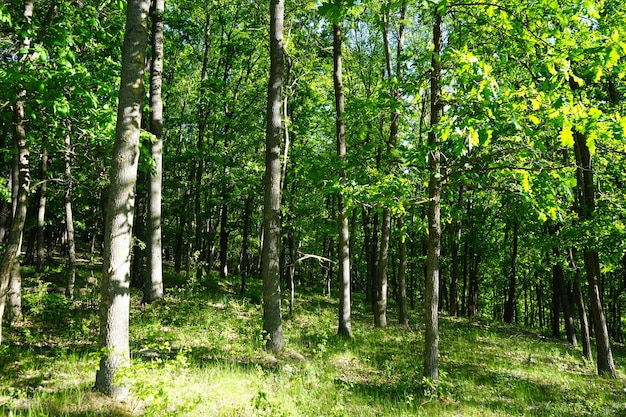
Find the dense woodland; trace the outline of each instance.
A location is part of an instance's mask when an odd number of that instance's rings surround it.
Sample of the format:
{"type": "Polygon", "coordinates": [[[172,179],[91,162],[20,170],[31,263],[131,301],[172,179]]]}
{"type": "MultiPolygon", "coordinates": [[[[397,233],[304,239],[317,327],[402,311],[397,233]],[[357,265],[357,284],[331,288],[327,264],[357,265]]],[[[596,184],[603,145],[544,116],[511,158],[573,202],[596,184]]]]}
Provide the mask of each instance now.
{"type": "Polygon", "coordinates": [[[497,321],[545,331],[578,347],[601,375],[618,377],[611,346],[624,341],[626,303],[626,6],[622,0],[452,1],[378,0],[284,1],[216,0],[210,2],[9,0],[0,4],[0,295],[1,343],[12,344],[22,319],[21,298],[33,285],[22,285],[20,271],[32,269],[38,282],[48,282],[50,265],[64,259],[63,281],[50,283],[49,291],[62,291],[69,300],[80,299],[79,289],[96,281],[100,286],[100,364],[95,388],[112,397],[124,398],[129,388],[113,381],[129,359],[129,294],[139,293],[145,305],[164,298],[163,267],[198,289],[211,281],[230,282],[243,297],[261,283],[264,348],[276,354],[287,348],[281,320],[295,315],[300,293],[320,294],[336,301],[337,334],[349,340],[355,336],[350,313],[355,300],[366,304],[370,325],[384,330],[389,324],[423,328],[422,355],[412,359],[434,392],[439,378],[439,318],[456,316],[497,321]],[[103,265],[92,277],[77,272],[77,264],[85,260],[103,265]]]}

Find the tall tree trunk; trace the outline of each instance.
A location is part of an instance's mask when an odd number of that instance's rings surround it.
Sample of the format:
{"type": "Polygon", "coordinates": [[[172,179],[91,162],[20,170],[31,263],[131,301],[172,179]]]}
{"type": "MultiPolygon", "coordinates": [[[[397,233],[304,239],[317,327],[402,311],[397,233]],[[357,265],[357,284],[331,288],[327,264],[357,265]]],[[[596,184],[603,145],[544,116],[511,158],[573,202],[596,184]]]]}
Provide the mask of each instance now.
{"type": "Polygon", "coordinates": [[[574,295],[578,309],[580,323],[581,333],[581,342],[582,344],[583,356],[586,360],[591,361],[593,360],[591,346],[589,327],[583,294],[581,290],[580,285],[578,274],[577,273],[574,282],[574,295]]]}
{"type": "MultiPolygon", "coordinates": [[[[203,231],[202,210],[201,201],[202,203],[204,164],[204,139],[206,127],[207,109],[205,90],[204,83],[207,77],[208,61],[210,46],[209,38],[210,30],[210,15],[207,11],[204,38],[204,54],[202,68],[201,72],[200,107],[198,122],[198,132],[197,147],[199,151],[197,165],[195,174],[194,203],[195,235],[195,244],[192,250],[198,254],[196,269],[196,280],[201,281],[203,271],[200,262],[203,258],[203,248],[202,243],[203,231]]],[[[209,260],[209,267],[213,263],[209,260]]]]}
{"type": "Polygon", "coordinates": [[[574,322],[571,307],[569,289],[565,282],[565,278],[562,265],[559,260],[560,252],[557,247],[553,247],[552,249],[555,259],[553,266],[553,275],[555,284],[558,288],[559,299],[564,318],[565,327],[567,339],[574,347],[577,346],[577,342],[574,322]]]}
{"type": "Polygon", "coordinates": [[[20,256],[18,255],[14,262],[12,267],[8,294],[8,301],[7,320],[11,326],[13,326],[19,323],[23,320],[22,309],[22,302],[21,267],[20,256]]]}
{"type": "Polygon", "coordinates": [[[228,205],[225,200],[221,207],[220,212],[220,234],[219,232],[220,240],[220,251],[219,255],[220,265],[220,277],[224,279],[228,278],[228,220],[228,205]]]}
{"type": "Polygon", "coordinates": [[[48,159],[47,144],[45,138],[41,155],[40,168],[41,184],[39,188],[39,193],[37,219],[37,251],[36,272],[42,272],[46,258],[45,237],[44,239],[45,227],[47,180],[48,159]]]}
{"type": "Polygon", "coordinates": [[[66,295],[72,300],[74,292],[76,269],[76,255],[73,216],[72,203],[73,179],[71,169],[72,158],[73,148],[72,150],[70,131],[68,122],[67,126],[68,130],[65,137],[65,152],[64,156],[65,168],[65,191],[64,195],[65,217],[65,222],[67,238],[68,262],[68,273],[66,283],[66,295]]]}
{"type": "Polygon", "coordinates": [[[146,172],[140,171],[137,177],[135,192],[135,201],[133,234],[135,238],[132,242],[131,257],[131,286],[135,289],[142,289],[144,282],[144,261],[146,253],[146,206],[148,178],[146,172]]]}
{"type": "Polygon", "coordinates": [[[141,120],[141,106],[144,94],[144,74],[147,39],[147,18],[150,4],[150,0],[128,0],[122,60],[121,83],[118,95],[119,101],[115,140],[110,172],[110,184],[105,227],[105,246],[101,287],[99,347],[102,355],[96,376],[95,389],[104,394],[117,399],[123,398],[127,395],[129,388],[115,378],[121,368],[129,365],[130,355],[129,337],[130,283],[130,264],[135,192],[139,151],[139,143],[141,120]]]}
{"type": "Polygon", "coordinates": [[[430,83],[431,103],[430,130],[428,135],[430,176],[428,187],[429,196],[428,211],[428,244],[427,267],[425,294],[425,323],[424,376],[434,382],[438,380],[438,350],[439,334],[438,330],[439,272],[439,261],[441,246],[441,230],[440,207],[441,190],[440,175],[440,160],[439,139],[435,133],[435,129],[439,122],[442,114],[441,91],[440,81],[442,65],[441,60],[442,36],[442,17],[439,11],[435,11],[433,26],[433,49],[431,63],[431,74],[430,83]]]}
{"type": "MultiPolygon", "coordinates": [[[[454,224],[453,235],[451,241],[451,254],[452,264],[450,290],[450,307],[449,311],[451,316],[459,316],[459,298],[458,294],[459,290],[459,277],[460,273],[459,268],[459,253],[462,228],[462,223],[459,217],[454,224]]],[[[457,207],[463,207],[463,201],[464,187],[460,185],[458,194],[457,207]]]]}
{"type": "Polygon", "coordinates": [[[154,0],[151,12],[152,28],[152,50],[150,82],[150,131],[154,136],[154,141],[151,146],[151,153],[154,163],[154,170],[150,172],[149,182],[147,228],[147,266],[148,272],[144,283],[143,302],[151,303],[163,297],[162,248],[162,232],[161,228],[162,214],[162,188],[163,166],[163,116],[162,83],[164,35],[164,24],[163,20],[164,6],[164,0],[154,0]]]}
{"type": "Polygon", "coordinates": [[[281,309],[280,272],[279,268],[281,224],[280,207],[280,185],[281,176],[280,153],[281,129],[281,96],[284,66],[283,45],[284,0],[270,0],[270,69],[268,87],[265,165],[265,181],[263,221],[264,239],[262,253],[263,303],[263,333],[266,340],[266,349],[275,353],[281,352],[284,344],[281,309]]]}
{"type": "Polygon", "coordinates": [[[511,269],[510,274],[508,294],[505,306],[504,317],[504,321],[507,323],[512,324],[515,318],[516,302],[516,273],[518,246],[518,233],[519,225],[516,220],[513,226],[513,245],[511,257],[511,269]]]}
{"type": "Polygon", "coordinates": [[[242,242],[241,247],[240,266],[239,270],[241,277],[240,295],[244,296],[246,288],[246,279],[250,271],[249,247],[250,214],[252,202],[252,193],[250,193],[246,199],[244,207],[243,220],[242,242]]]}
{"type": "Polygon", "coordinates": [[[405,230],[404,215],[400,215],[398,218],[398,229],[401,231],[401,235],[399,243],[399,255],[398,280],[398,298],[399,320],[399,325],[408,325],[406,278],[407,260],[407,251],[406,242],[407,236],[405,230]]]}
{"type": "MultiPolygon", "coordinates": [[[[583,257],[588,284],[589,295],[595,335],[597,356],[596,360],[598,373],[604,375],[615,378],[616,372],[611,349],[608,331],[602,305],[602,298],[600,286],[600,277],[599,256],[597,252],[585,245],[583,257]]],[[[593,179],[593,170],[591,158],[585,135],[574,130],[574,145],[577,167],[577,183],[579,191],[579,198],[578,205],[579,215],[582,220],[588,220],[592,218],[595,207],[595,189],[593,179]]]]}
{"type": "MultiPolygon", "coordinates": [[[[338,202],[337,206],[338,228],[338,247],[339,275],[338,279],[339,291],[338,334],[343,337],[352,338],[351,321],[351,278],[349,245],[350,241],[348,220],[341,191],[337,193],[338,202]]],[[[334,86],[336,118],[336,139],[337,155],[341,164],[345,163],[346,157],[346,138],[344,114],[344,98],[342,78],[342,31],[340,22],[335,22],[333,26],[334,86]]],[[[341,183],[345,184],[345,172],[342,165],[339,174],[341,183]]]]}

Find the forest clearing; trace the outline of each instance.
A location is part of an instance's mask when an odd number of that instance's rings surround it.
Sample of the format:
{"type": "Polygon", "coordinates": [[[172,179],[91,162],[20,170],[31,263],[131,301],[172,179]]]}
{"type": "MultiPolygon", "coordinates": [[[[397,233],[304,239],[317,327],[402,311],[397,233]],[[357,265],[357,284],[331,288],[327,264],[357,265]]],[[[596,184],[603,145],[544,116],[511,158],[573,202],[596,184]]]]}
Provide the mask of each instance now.
{"type": "Polygon", "coordinates": [[[53,415],[259,415],[626,416],[626,389],[624,385],[626,286],[626,3],[622,0],[496,0],[473,2],[461,0],[210,0],[11,0],[0,3],[0,409],[7,415],[53,415]]]}

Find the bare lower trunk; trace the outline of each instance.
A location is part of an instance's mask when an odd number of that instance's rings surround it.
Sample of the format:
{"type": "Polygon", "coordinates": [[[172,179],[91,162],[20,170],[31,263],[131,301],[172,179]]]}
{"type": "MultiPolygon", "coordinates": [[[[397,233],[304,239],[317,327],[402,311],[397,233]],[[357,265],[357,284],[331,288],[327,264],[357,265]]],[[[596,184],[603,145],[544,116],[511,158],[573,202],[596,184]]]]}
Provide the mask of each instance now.
{"type": "Polygon", "coordinates": [[[130,270],[132,231],[134,215],[135,190],[139,152],[139,143],[141,120],[141,105],[144,93],[144,67],[147,39],[147,17],[150,4],[149,0],[130,0],[128,3],[122,60],[121,83],[119,91],[119,105],[114,148],[111,162],[109,196],[106,214],[105,231],[105,243],[101,289],[99,347],[102,354],[94,388],[100,392],[117,399],[125,398],[130,388],[116,378],[121,368],[129,366],[130,354],[129,348],[130,270]]]}
{"type": "Polygon", "coordinates": [[[374,316],[375,327],[382,328],[386,328],[387,324],[386,316],[388,292],[387,265],[388,261],[388,253],[391,225],[391,217],[389,209],[384,209],[382,215],[380,247],[378,258],[378,264],[376,284],[376,298],[374,316]]]}
{"type": "Polygon", "coordinates": [[[154,134],[155,139],[151,146],[151,153],[154,163],[154,168],[150,174],[149,183],[147,227],[147,275],[144,283],[143,302],[151,303],[163,297],[162,250],[162,231],[161,226],[163,161],[163,106],[161,94],[163,65],[164,29],[163,15],[164,11],[164,0],[153,0],[153,5],[151,13],[152,25],[152,59],[150,79],[150,131],[154,134]]]}
{"type": "Polygon", "coordinates": [[[76,269],[76,255],[74,229],[72,205],[72,195],[73,181],[71,169],[71,155],[72,153],[70,131],[65,136],[65,188],[64,202],[65,208],[65,221],[67,238],[68,260],[68,274],[66,284],[66,294],[70,299],[73,298],[74,292],[76,269]]]}
{"type": "Polygon", "coordinates": [[[579,281],[575,278],[574,285],[574,296],[575,296],[579,314],[580,325],[581,331],[581,340],[583,352],[583,357],[589,361],[593,360],[591,346],[589,327],[583,294],[581,290],[579,281]]]}
{"type": "Polygon", "coordinates": [[[281,352],[284,344],[281,309],[280,272],[279,268],[281,223],[280,206],[280,185],[281,177],[280,154],[281,126],[281,95],[284,63],[283,50],[283,30],[284,0],[271,0],[270,7],[270,73],[268,87],[265,168],[263,227],[264,233],[262,255],[263,300],[263,333],[266,340],[266,349],[275,353],[281,352]]]}
{"type": "Polygon", "coordinates": [[[39,188],[39,196],[37,218],[37,257],[36,268],[37,272],[42,272],[46,257],[46,252],[44,235],[45,229],[46,200],[47,186],[47,177],[48,155],[45,142],[42,151],[40,166],[41,184],[39,188]]]}
{"type": "Polygon", "coordinates": [[[14,262],[11,272],[11,275],[8,293],[8,300],[7,321],[13,326],[21,322],[23,318],[22,311],[22,296],[21,273],[20,269],[21,265],[19,255],[14,262]]]}
{"type": "Polygon", "coordinates": [[[428,212],[428,251],[426,268],[425,303],[425,331],[424,365],[423,376],[434,382],[438,380],[438,344],[439,340],[438,323],[439,279],[439,261],[441,246],[441,230],[440,207],[441,190],[440,175],[440,160],[439,139],[434,130],[440,120],[442,111],[440,78],[441,74],[441,59],[442,35],[441,31],[442,19],[440,13],[436,11],[433,26],[433,42],[434,48],[432,53],[430,86],[431,98],[431,118],[430,123],[431,129],[428,136],[428,144],[431,149],[429,157],[430,178],[428,188],[429,195],[428,212]]]}
{"type": "Polygon", "coordinates": [[[398,280],[398,298],[399,320],[399,325],[408,325],[407,299],[406,282],[407,254],[406,241],[407,237],[404,230],[404,215],[400,215],[398,219],[398,228],[401,232],[401,235],[399,245],[399,255],[398,280]]]}

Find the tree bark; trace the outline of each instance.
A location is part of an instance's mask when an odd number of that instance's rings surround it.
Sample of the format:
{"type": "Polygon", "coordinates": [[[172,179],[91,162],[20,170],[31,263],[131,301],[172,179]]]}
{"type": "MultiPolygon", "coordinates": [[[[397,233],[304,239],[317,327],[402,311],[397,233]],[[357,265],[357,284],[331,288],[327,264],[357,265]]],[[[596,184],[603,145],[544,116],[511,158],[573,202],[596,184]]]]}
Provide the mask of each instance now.
{"type": "Polygon", "coordinates": [[[378,256],[376,283],[376,293],[374,315],[374,319],[375,327],[380,328],[386,328],[387,324],[386,316],[388,292],[387,268],[389,243],[391,226],[391,218],[389,209],[385,207],[381,216],[382,222],[381,229],[380,248],[378,256]]]}
{"type": "Polygon", "coordinates": [[[65,168],[65,191],[64,196],[65,222],[67,239],[68,261],[68,274],[66,282],[66,295],[72,300],[74,292],[76,269],[76,260],[75,237],[73,218],[72,202],[73,180],[71,169],[72,158],[71,156],[73,152],[71,142],[70,130],[68,125],[68,131],[65,137],[65,152],[64,156],[65,168]]]}
{"type": "MultiPolygon", "coordinates": [[[[21,243],[24,225],[27,213],[27,202],[30,185],[30,175],[29,150],[26,139],[25,120],[25,101],[26,91],[22,90],[18,94],[17,100],[13,106],[13,135],[16,148],[17,176],[14,171],[13,183],[17,178],[18,192],[13,201],[13,214],[7,242],[0,260],[0,343],[2,343],[2,321],[4,313],[12,270],[21,248],[21,243]]],[[[33,0],[26,0],[24,4],[24,17],[26,26],[30,26],[32,18],[34,5],[33,0]]],[[[29,51],[31,39],[26,36],[22,41],[21,48],[24,53],[22,60],[30,59],[29,51]]]]}
{"type": "Polygon", "coordinates": [[[518,249],[518,233],[519,225],[517,221],[513,224],[513,246],[511,256],[511,267],[508,292],[504,315],[504,321],[509,324],[513,323],[515,317],[516,303],[516,265],[518,249]]]}
{"type": "Polygon", "coordinates": [[[440,173],[440,160],[439,139],[434,130],[440,120],[442,112],[440,76],[441,78],[442,17],[439,12],[435,10],[433,26],[433,49],[431,63],[430,92],[431,96],[431,103],[430,130],[428,135],[430,176],[428,187],[429,196],[428,211],[428,226],[429,230],[425,295],[425,328],[424,371],[423,376],[435,383],[438,379],[438,344],[439,340],[438,323],[439,281],[439,261],[441,246],[441,230],[440,207],[441,190],[440,173]]]}
{"type": "Polygon", "coordinates": [[[130,388],[114,379],[121,368],[129,365],[130,354],[129,350],[130,266],[132,232],[139,151],[139,143],[141,120],[141,106],[144,94],[144,74],[147,39],[147,18],[150,4],[150,0],[128,0],[122,60],[121,83],[119,91],[119,102],[115,140],[110,172],[110,185],[105,227],[105,244],[101,290],[99,347],[103,353],[96,376],[95,389],[115,399],[125,398],[130,388]]]}
{"type": "Polygon", "coordinates": [[[37,251],[36,272],[42,272],[46,258],[46,252],[44,235],[45,229],[46,200],[47,186],[47,179],[48,159],[47,144],[44,138],[43,148],[41,156],[40,167],[41,184],[39,188],[39,193],[37,219],[37,251]]]}
{"type": "Polygon", "coordinates": [[[263,300],[263,334],[266,341],[266,349],[275,353],[280,352],[284,345],[281,309],[280,271],[279,269],[281,224],[280,203],[281,169],[280,158],[281,122],[281,95],[284,68],[283,39],[284,0],[270,0],[270,69],[268,87],[265,165],[263,227],[264,233],[262,255],[263,300]]]}
{"type": "Polygon", "coordinates": [[[398,229],[400,230],[401,234],[399,245],[399,255],[398,280],[398,298],[399,320],[399,324],[405,326],[409,324],[408,319],[407,296],[406,274],[407,266],[407,249],[406,240],[408,237],[404,229],[405,228],[404,219],[404,215],[400,215],[398,218],[398,229]]]}
{"type": "MultiPolygon", "coordinates": [[[[450,290],[450,315],[455,316],[459,316],[459,277],[460,273],[459,264],[459,253],[462,228],[462,222],[459,216],[454,225],[453,234],[451,241],[451,256],[452,264],[450,290]]],[[[458,194],[457,207],[461,208],[463,205],[463,201],[464,187],[460,185],[458,194]]]]}
{"type": "MultiPolygon", "coordinates": [[[[350,241],[348,220],[341,191],[337,193],[338,202],[337,206],[338,228],[338,248],[339,274],[338,278],[339,290],[338,333],[341,337],[352,338],[351,319],[351,278],[349,245],[350,241]]],[[[344,116],[344,97],[342,77],[342,30],[340,22],[335,22],[333,26],[334,86],[336,118],[336,139],[337,155],[341,164],[345,163],[346,157],[346,130],[344,116]]],[[[340,183],[345,184],[345,172],[342,166],[339,171],[340,183]]]]}
{"type": "Polygon", "coordinates": [[[154,141],[151,146],[151,153],[154,163],[154,170],[150,172],[148,200],[147,233],[147,275],[144,283],[143,302],[151,303],[163,297],[162,248],[162,188],[163,166],[163,117],[162,84],[164,37],[164,24],[163,20],[164,6],[164,0],[154,0],[151,12],[152,28],[152,58],[150,80],[150,131],[154,136],[154,141]]]}
{"type": "Polygon", "coordinates": [[[591,361],[593,360],[591,346],[589,327],[583,294],[580,287],[580,283],[577,275],[574,281],[574,294],[576,302],[578,308],[581,332],[581,339],[583,354],[583,356],[586,360],[591,361]]]}
{"type": "MultiPolygon", "coordinates": [[[[596,341],[597,361],[597,369],[599,374],[616,378],[616,371],[611,349],[608,330],[603,310],[601,290],[599,282],[600,278],[599,256],[597,252],[585,245],[583,255],[590,299],[591,310],[594,326],[594,330],[596,341]]],[[[581,220],[588,220],[592,218],[595,207],[595,189],[593,179],[593,170],[591,158],[585,135],[574,130],[574,147],[577,165],[577,183],[579,191],[578,209],[581,220]]]]}

